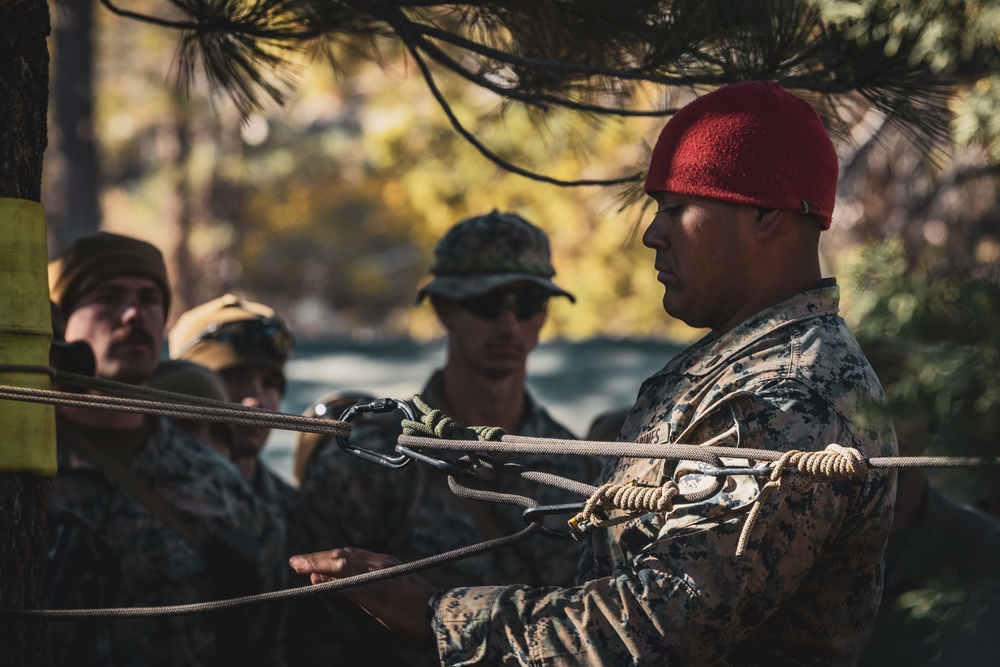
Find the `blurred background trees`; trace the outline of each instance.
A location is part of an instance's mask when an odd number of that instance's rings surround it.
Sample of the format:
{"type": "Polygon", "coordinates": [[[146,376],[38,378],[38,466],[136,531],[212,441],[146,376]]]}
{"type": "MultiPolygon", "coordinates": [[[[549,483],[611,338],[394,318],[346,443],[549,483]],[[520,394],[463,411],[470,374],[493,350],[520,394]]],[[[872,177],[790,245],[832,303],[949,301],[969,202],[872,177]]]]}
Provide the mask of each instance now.
{"type": "Polygon", "coordinates": [[[836,136],[843,170],[833,228],[822,240],[826,272],[842,277],[845,314],[863,335],[892,334],[927,344],[934,351],[920,381],[950,407],[959,396],[966,422],[979,428],[977,446],[994,452],[998,410],[995,270],[999,257],[1000,68],[997,63],[1000,8],[993,2],[837,0],[728,2],[560,1],[471,3],[385,2],[308,3],[272,0],[249,3],[137,0],[125,9],[187,25],[181,32],[117,16],[99,7],[93,15],[93,75],[69,68],[85,64],[80,38],[90,0],[68,0],[55,6],[53,128],[44,183],[53,252],[100,221],[101,226],[152,240],[168,254],[178,295],[176,312],[230,290],[273,305],[290,318],[302,338],[350,337],[359,342],[439,335],[428,310],[412,308],[412,296],[430,264],[435,239],[462,217],[494,209],[515,209],[550,233],[559,281],[579,296],[578,305],[554,304],[546,335],[574,338],[655,336],[683,340],[698,334],[662,314],[649,254],[636,239],[647,215],[633,185],[562,188],[510,172],[510,165],[556,180],[627,180],[643,169],[650,145],[673,108],[714,85],[750,77],[774,78],[817,104],[836,136]],[[72,104],[92,82],[92,123],[85,104],[72,104]],[[172,83],[183,72],[186,90],[172,83]],[[92,188],[90,200],[75,191],[92,188]]]}
{"type": "MultiPolygon", "coordinates": [[[[86,0],[54,5],[53,140],[46,158],[45,191],[53,252],[99,224],[154,241],[168,253],[181,310],[231,289],[274,305],[287,314],[303,337],[353,336],[360,340],[437,335],[429,311],[411,308],[412,295],[430,263],[433,243],[454,221],[495,208],[517,210],[551,234],[559,279],[581,297],[576,307],[554,307],[547,336],[667,336],[684,339],[695,334],[652,308],[661,291],[637,236],[645,215],[632,186],[561,188],[518,176],[491,161],[455,131],[419,68],[421,54],[455,119],[500,160],[561,181],[621,179],[642,171],[649,149],[670,110],[711,85],[756,75],[774,77],[820,105],[839,138],[845,173],[834,232],[824,240],[824,258],[833,273],[863,244],[903,234],[911,261],[926,253],[959,255],[974,247],[985,258],[998,243],[986,209],[972,226],[962,195],[994,187],[993,73],[997,19],[990,3],[802,2],[629,2],[609,10],[602,2],[466,3],[456,9],[431,3],[255,3],[274,10],[260,22],[241,4],[137,0],[123,9],[175,21],[229,9],[238,24],[270,27],[268,39],[237,41],[234,58],[258,67],[226,79],[222,46],[231,33],[180,32],[118,16],[86,0]],[[556,58],[565,68],[530,68],[439,37],[436,29],[529,59],[556,58]],[[93,72],[86,78],[86,38],[92,14],[93,72]],[[649,110],[650,116],[629,117],[580,109],[649,110]],[[312,26],[309,40],[294,37],[303,25],[312,26]],[[596,74],[604,64],[627,77],[596,74]],[[268,99],[267,90],[286,97],[282,106],[268,99]],[[185,90],[172,85],[176,74],[185,73],[185,90]],[[950,128],[944,119],[945,102],[955,114],[950,128]],[[218,84],[210,89],[202,64],[218,84]]],[[[979,209],[993,198],[975,196],[979,209]]]]}

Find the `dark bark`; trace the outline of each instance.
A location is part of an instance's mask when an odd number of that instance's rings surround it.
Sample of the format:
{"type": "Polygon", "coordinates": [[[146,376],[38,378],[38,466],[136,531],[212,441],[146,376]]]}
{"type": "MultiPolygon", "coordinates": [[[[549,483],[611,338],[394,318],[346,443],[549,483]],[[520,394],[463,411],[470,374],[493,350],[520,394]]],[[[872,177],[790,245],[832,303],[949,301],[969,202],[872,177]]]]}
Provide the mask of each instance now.
{"type": "MultiPolygon", "coordinates": [[[[48,102],[48,73],[49,59],[46,41],[49,31],[49,12],[46,0],[0,0],[0,197],[40,201],[42,163],[46,142],[46,110],[48,102]]],[[[42,607],[44,596],[46,520],[50,479],[28,474],[0,472],[0,573],[0,608],[42,607]]],[[[6,616],[0,619],[0,665],[45,665],[45,623],[6,616]]]]}
{"type": "Polygon", "coordinates": [[[43,0],[0,0],[0,197],[40,201],[42,163],[47,141],[48,70],[49,60],[46,41],[49,31],[48,4],[43,0]]]}
{"type": "Polygon", "coordinates": [[[51,182],[47,184],[44,200],[49,228],[53,235],[50,245],[56,253],[78,237],[95,232],[99,229],[101,218],[99,199],[100,169],[94,133],[93,106],[93,46],[94,0],[62,0],[56,7],[53,35],[53,97],[52,102],[54,131],[53,144],[47,159],[51,182]]]}

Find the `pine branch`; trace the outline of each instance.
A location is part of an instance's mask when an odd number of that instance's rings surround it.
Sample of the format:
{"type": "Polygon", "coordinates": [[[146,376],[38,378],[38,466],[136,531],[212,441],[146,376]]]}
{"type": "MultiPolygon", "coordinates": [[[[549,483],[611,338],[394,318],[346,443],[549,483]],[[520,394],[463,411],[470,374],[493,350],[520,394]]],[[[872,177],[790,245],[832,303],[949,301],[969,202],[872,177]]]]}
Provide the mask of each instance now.
{"type": "MultiPolygon", "coordinates": [[[[179,56],[181,80],[189,80],[200,61],[214,89],[226,91],[245,116],[267,97],[281,102],[294,81],[293,56],[318,43],[327,47],[361,37],[396,41],[413,56],[429,89],[461,136],[494,162],[517,173],[539,175],[508,165],[463,128],[436,84],[429,63],[497,95],[505,104],[518,103],[543,111],[560,108],[598,115],[669,116],[675,109],[638,109],[633,103],[638,86],[710,88],[745,79],[773,79],[815,102],[834,133],[844,133],[843,111],[860,102],[876,109],[929,152],[949,139],[947,98],[953,89],[948,76],[909,54],[925,42],[922,24],[910,20],[905,35],[892,31],[893,21],[904,3],[859,3],[865,15],[825,20],[818,0],[536,0],[433,2],[429,0],[168,0],[186,19],[176,20],[122,9],[112,0],[100,0],[112,13],[183,31],[179,56]]],[[[1000,62],[987,46],[979,45],[969,58],[984,64],[1000,62]]],[[[953,23],[966,16],[960,11],[941,9],[953,23]]],[[[959,62],[953,70],[969,76],[959,62]]],[[[375,46],[367,54],[377,59],[375,46]]],[[[593,183],[618,183],[621,179],[593,183]]]]}

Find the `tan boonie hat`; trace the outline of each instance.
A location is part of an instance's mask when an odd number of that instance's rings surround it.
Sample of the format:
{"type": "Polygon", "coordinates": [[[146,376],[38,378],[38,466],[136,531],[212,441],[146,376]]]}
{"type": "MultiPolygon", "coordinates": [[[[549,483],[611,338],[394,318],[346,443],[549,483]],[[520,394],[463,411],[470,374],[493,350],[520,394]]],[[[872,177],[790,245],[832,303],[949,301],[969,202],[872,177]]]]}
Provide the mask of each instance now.
{"type": "Polygon", "coordinates": [[[51,299],[60,309],[64,317],[68,317],[80,296],[104,281],[121,276],[139,276],[151,279],[160,286],[163,297],[164,314],[168,313],[171,296],[166,266],[161,252],[152,244],[130,237],[104,232],[99,232],[78,239],[62,253],[48,263],[48,273],[51,299]]]}
{"type": "Polygon", "coordinates": [[[551,263],[549,241],[544,232],[514,213],[503,213],[495,210],[487,214],[464,219],[451,228],[435,247],[435,262],[430,271],[434,278],[418,291],[415,301],[418,305],[429,293],[456,299],[462,299],[480,295],[510,282],[527,280],[541,286],[553,295],[564,296],[575,302],[575,298],[550,280],[556,273],[551,263]]]}
{"type": "Polygon", "coordinates": [[[170,357],[199,363],[216,372],[238,365],[258,365],[273,368],[283,373],[283,366],[293,349],[294,341],[290,331],[282,319],[270,308],[261,304],[243,300],[231,293],[191,309],[181,315],[168,334],[170,357]]]}

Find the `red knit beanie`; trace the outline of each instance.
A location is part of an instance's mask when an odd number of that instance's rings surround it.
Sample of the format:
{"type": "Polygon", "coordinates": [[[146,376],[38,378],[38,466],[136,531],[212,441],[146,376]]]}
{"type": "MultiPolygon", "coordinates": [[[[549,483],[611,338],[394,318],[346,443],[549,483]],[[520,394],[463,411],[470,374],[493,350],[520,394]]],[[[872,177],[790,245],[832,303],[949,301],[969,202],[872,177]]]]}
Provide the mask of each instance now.
{"type": "Polygon", "coordinates": [[[809,103],[792,95],[776,82],[753,81],[730,84],[695,100],[676,113],[662,130],[653,152],[645,184],[646,193],[661,191],[745,205],[799,211],[815,216],[825,230],[829,228],[835,200],[838,166],[835,149],[816,112],[809,103]]]}

